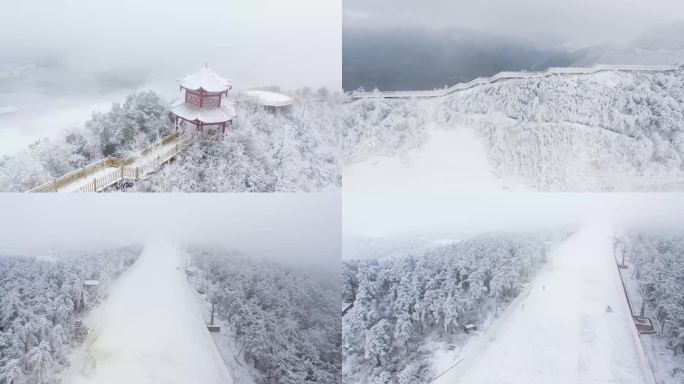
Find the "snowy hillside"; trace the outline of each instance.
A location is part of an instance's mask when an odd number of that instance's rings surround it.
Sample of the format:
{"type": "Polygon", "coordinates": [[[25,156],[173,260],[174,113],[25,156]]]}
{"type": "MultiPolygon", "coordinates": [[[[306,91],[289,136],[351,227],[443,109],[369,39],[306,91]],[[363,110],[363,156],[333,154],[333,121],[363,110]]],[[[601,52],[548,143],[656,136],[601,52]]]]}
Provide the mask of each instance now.
{"type": "Polygon", "coordinates": [[[176,161],[131,189],[136,192],[320,192],[340,190],[341,184],[339,157],[339,114],[341,104],[337,96],[330,96],[326,101],[317,101],[312,95],[299,97],[291,107],[293,111],[273,114],[252,103],[243,103],[236,105],[238,120],[222,139],[208,133],[198,137],[194,145],[178,157],[176,161]]]}
{"type": "Polygon", "coordinates": [[[425,383],[440,373],[441,367],[432,365],[433,355],[436,351],[463,347],[471,335],[463,331],[468,323],[484,328],[504,306],[518,295],[545,262],[545,236],[522,234],[492,233],[456,243],[434,247],[421,254],[375,260],[352,260],[343,263],[343,301],[354,305],[343,317],[343,383],[389,383],[408,384],[425,383]]]}
{"type": "MultiPolygon", "coordinates": [[[[239,117],[223,137],[210,131],[200,136],[191,130],[182,132],[184,137],[194,138],[194,144],[160,172],[126,190],[162,192],[180,191],[189,192],[318,192],[339,190],[341,183],[339,156],[340,96],[330,94],[325,98],[302,91],[298,93],[290,112],[271,113],[253,102],[245,101],[235,106],[239,117]]],[[[173,132],[167,104],[159,95],[150,90],[129,95],[124,103],[114,103],[108,113],[96,113],[81,127],[71,128],[52,138],[43,138],[15,155],[0,155],[0,191],[23,192],[109,156],[127,158],[148,145],[173,132]]]]}
{"type": "Polygon", "coordinates": [[[190,248],[191,259],[188,279],[205,302],[205,313],[209,314],[212,301],[216,306],[216,322],[222,326],[221,334],[214,334],[214,339],[232,373],[236,384],[266,383],[281,384],[331,384],[340,383],[341,360],[341,334],[339,312],[339,276],[316,276],[284,265],[251,259],[236,253],[214,248],[190,248]]]}
{"type": "Polygon", "coordinates": [[[620,237],[616,246],[617,257],[620,262],[624,261],[626,268],[621,270],[622,276],[629,294],[632,310],[635,315],[643,315],[651,319],[655,326],[656,334],[641,336],[656,380],[660,384],[675,384],[684,381],[684,236],[678,231],[630,230],[620,237]]]}
{"type": "Polygon", "coordinates": [[[112,289],[109,298],[86,318],[85,323],[91,330],[83,346],[70,357],[70,369],[63,376],[64,384],[82,384],[91,383],[106,384],[139,382],[143,377],[145,382],[156,383],[185,383],[198,382],[210,384],[232,384],[232,379],[219,354],[208,332],[181,267],[184,263],[180,249],[172,243],[151,243],[146,245],[139,259],[112,289]]]}
{"type": "Polygon", "coordinates": [[[644,355],[623,291],[613,253],[612,225],[597,223],[583,227],[553,250],[549,255],[549,263],[503,317],[500,325],[494,326],[481,337],[481,345],[467,352],[462,362],[444,376],[438,383],[451,383],[456,382],[490,384],[547,383],[551,382],[561,384],[588,383],[653,384],[652,376],[644,355]]]}
{"type": "Polygon", "coordinates": [[[125,248],[123,249],[82,253],[54,253],[46,257],[12,256],[0,255],[0,336],[0,383],[15,384],[25,383],[46,384],[57,383],[56,376],[68,366],[68,355],[79,343],[74,324],[81,319],[106,296],[115,279],[135,261],[140,252],[140,248],[125,248]],[[84,279],[97,279],[100,286],[85,288],[84,279]]]}
{"type": "MultiPolygon", "coordinates": [[[[684,69],[672,72],[654,73],[626,72],[604,72],[582,75],[559,75],[541,78],[519,78],[484,85],[438,98],[413,100],[363,99],[346,104],[342,159],[346,163],[345,176],[361,172],[355,165],[374,156],[399,156],[411,162],[412,153],[426,144],[434,130],[471,130],[484,146],[487,162],[484,167],[478,157],[461,156],[461,163],[474,163],[476,168],[493,173],[500,181],[500,189],[527,189],[559,191],[636,190],[681,189],[682,185],[660,180],[681,172],[684,155],[684,69]]],[[[448,172],[469,176],[464,167],[446,169],[449,159],[416,162],[424,169],[414,169],[413,173],[430,172],[435,166],[443,170],[443,184],[455,176],[448,172]]],[[[490,183],[488,178],[474,177],[473,183],[490,183]]],[[[385,170],[375,167],[374,174],[381,178],[385,170]]]]}

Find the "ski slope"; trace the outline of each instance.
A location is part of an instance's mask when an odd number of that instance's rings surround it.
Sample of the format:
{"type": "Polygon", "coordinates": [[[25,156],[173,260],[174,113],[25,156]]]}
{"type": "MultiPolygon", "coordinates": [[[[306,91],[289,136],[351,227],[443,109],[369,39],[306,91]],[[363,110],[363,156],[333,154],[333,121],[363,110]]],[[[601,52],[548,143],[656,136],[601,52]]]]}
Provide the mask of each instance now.
{"type": "Polygon", "coordinates": [[[527,290],[481,338],[479,347],[468,346],[471,353],[465,355],[463,361],[447,374],[440,378],[440,383],[504,384],[510,383],[539,384],[588,384],[609,383],[632,384],[653,384],[653,379],[640,346],[618,275],[612,249],[612,233],[610,225],[592,225],[582,229],[565,241],[551,254],[549,264],[527,290]]]}
{"type": "Polygon", "coordinates": [[[431,128],[427,142],[403,156],[375,156],[361,162],[349,165],[345,168],[343,176],[343,191],[360,192],[377,192],[388,191],[403,192],[426,191],[494,191],[502,189],[501,182],[491,171],[484,146],[473,130],[462,126],[451,130],[431,128]]]}
{"type": "Polygon", "coordinates": [[[169,384],[181,383],[230,384],[232,379],[207,330],[184,274],[181,253],[174,245],[166,243],[150,243],[145,249],[135,264],[113,285],[109,296],[103,304],[91,313],[85,322],[90,330],[89,336],[81,349],[77,350],[71,360],[71,367],[65,374],[62,382],[66,384],[162,383],[169,384]]]}

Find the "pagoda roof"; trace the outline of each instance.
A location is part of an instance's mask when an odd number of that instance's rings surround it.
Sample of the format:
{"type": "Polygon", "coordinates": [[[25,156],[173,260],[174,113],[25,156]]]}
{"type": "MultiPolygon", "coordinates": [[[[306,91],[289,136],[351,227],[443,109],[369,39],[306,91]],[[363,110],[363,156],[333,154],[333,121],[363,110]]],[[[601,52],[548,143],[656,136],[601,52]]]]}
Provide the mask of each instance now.
{"type": "Polygon", "coordinates": [[[201,89],[208,92],[226,92],[232,88],[232,84],[230,80],[224,79],[207,66],[205,66],[195,73],[187,76],[180,80],[181,87],[190,90],[196,91],[201,89]]]}
{"type": "Polygon", "coordinates": [[[219,107],[200,107],[189,103],[185,103],[182,100],[171,106],[170,110],[175,115],[189,121],[199,121],[205,124],[216,124],[229,121],[236,117],[236,113],[234,108],[231,105],[223,104],[219,107]]]}

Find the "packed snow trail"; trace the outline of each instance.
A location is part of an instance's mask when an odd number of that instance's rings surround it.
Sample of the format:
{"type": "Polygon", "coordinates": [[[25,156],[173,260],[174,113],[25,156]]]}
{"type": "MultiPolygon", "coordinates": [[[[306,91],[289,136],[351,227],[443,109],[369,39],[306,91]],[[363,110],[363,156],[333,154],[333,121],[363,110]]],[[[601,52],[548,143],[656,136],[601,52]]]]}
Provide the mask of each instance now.
{"type": "Polygon", "coordinates": [[[95,383],[99,384],[146,383],[185,384],[189,383],[216,384],[232,384],[232,379],[207,330],[199,309],[196,305],[182,268],[181,253],[173,244],[161,243],[148,244],[137,261],[115,284],[105,302],[85,320],[90,332],[84,347],[76,352],[70,368],[66,373],[63,382],[67,384],[95,383]]]}
{"type": "Polygon", "coordinates": [[[406,192],[417,191],[490,191],[502,189],[500,181],[491,171],[484,145],[471,128],[458,127],[449,130],[434,128],[429,129],[429,138],[422,146],[411,151],[406,156],[375,156],[364,161],[347,166],[344,171],[343,180],[343,190],[358,192],[402,191],[406,192]]]}
{"type": "Polygon", "coordinates": [[[622,289],[613,256],[611,227],[607,225],[592,225],[582,229],[565,241],[551,254],[549,263],[522,298],[510,305],[515,306],[495,328],[483,334],[485,347],[473,356],[465,356],[463,362],[441,380],[449,378],[451,383],[492,384],[522,383],[527,384],[613,383],[628,384],[653,384],[652,377],[639,344],[638,337],[622,289]]]}

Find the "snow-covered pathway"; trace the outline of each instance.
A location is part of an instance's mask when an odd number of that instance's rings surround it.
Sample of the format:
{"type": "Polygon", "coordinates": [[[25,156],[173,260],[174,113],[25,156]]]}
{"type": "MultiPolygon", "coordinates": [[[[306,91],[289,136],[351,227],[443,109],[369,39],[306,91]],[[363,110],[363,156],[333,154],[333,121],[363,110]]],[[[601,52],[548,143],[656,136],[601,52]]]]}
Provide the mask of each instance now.
{"type": "Polygon", "coordinates": [[[503,189],[500,181],[491,171],[484,145],[472,129],[465,127],[455,127],[448,130],[434,127],[429,130],[430,137],[422,146],[409,152],[406,156],[376,156],[355,164],[345,167],[343,177],[343,190],[358,192],[403,191],[407,192],[418,191],[494,191],[503,189]]]}
{"type": "Polygon", "coordinates": [[[173,383],[231,384],[232,380],[206,328],[199,309],[196,305],[182,268],[181,253],[174,245],[166,243],[152,243],[147,245],[137,262],[131,268],[113,287],[107,300],[85,320],[91,331],[84,347],[76,352],[72,359],[72,366],[65,374],[63,383],[68,384],[96,383],[100,384],[173,383]]]}
{"type": "Polygon", "coordinates": [[[527,296],[517,303],[498,328],[484,334],[486,347],[475,356],[466,357],[462,365],[448,375],[452,383],[493,384],[519,383],[530,384],[610,383],[631,384],[652,384],[652,377],[647,367],[620,283],[612,251],[611,227],[607,225],[592,225],[582,229],[564,242],[553,252],[548,266],[533,283],[527,296]]]}

